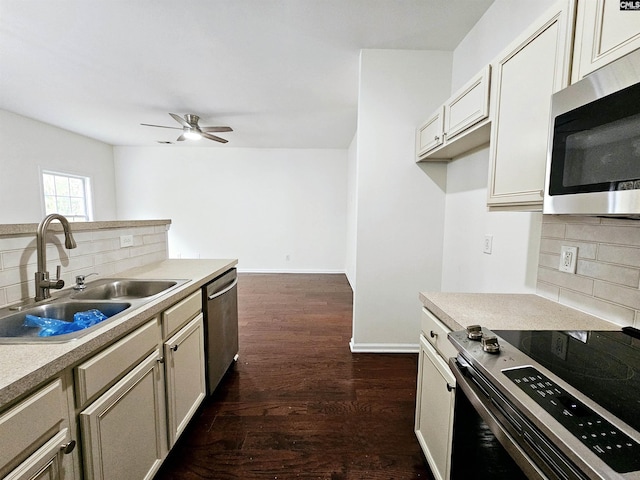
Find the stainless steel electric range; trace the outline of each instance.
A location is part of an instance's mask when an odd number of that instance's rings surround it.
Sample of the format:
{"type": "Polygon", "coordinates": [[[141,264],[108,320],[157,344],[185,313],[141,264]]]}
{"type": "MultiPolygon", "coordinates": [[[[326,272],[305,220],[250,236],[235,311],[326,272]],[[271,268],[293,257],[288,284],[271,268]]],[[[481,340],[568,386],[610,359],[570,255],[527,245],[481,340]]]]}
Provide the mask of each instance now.
{"type": "MultiPolygon", "coordinates": [[[[640,331],[627,327],[619,331],[493,331],[473,325],[464,331],[450,333],[449,338],[460,353],[449,361],[457,381],[457,393],[466,397],[526,478],[555,479],[640,479],[640,331]]],[[[490,474],[491,478],[500,478],[499,474],[490,474]]],[[[510,478],[511,474],[504,474],[504,478],[510,478]]]]}

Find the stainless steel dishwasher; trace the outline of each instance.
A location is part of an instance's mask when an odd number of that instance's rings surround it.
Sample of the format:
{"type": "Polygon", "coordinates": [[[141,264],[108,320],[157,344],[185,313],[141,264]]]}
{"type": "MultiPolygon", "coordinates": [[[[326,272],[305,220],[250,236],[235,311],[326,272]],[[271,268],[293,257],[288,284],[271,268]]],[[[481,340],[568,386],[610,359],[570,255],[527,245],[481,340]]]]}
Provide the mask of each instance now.
{"type": "Polygon", "coordinates": [[[233,362],[237,360],[238,347],[237,273],[236,269],[231,269],[218,277],[203,287],[204,308],[205,316],[205,344],[207,363],[206,369],[207,383],[207,392],[210,396],[214,392],[220,381],[233,362]]]}

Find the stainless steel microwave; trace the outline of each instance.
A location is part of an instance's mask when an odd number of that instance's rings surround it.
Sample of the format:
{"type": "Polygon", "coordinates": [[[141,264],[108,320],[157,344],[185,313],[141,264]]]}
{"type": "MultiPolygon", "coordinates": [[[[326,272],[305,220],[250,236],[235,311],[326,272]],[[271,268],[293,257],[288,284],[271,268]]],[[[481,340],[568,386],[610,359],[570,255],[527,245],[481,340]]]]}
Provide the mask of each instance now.
{"type": "Polygon", "coordinates": [[[550,135],[547,160],[543,214],[568,214],[640,217],[640,49],[594,72],[578,82],[560,91],[552,96],[550,135]]]}

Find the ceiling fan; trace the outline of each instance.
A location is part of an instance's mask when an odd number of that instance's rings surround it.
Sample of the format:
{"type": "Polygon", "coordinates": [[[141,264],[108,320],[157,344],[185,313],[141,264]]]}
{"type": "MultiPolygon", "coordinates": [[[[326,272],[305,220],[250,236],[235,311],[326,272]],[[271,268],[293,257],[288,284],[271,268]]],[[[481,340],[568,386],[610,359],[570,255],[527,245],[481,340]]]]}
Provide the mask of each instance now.
{"type": "Polygon", "coordinates": [[[233,131],[231,127],[225,126],[204,126],[200,127],[198,124],[199,116],[192,114],[185,114],[184,118],[174,113],[169,113],[169,115],[179,123],[183,127],[174,127],[141,123],[144,126],[177,129],[184,131],[177,139],[177,141],[183,141],[187,139],[191,139],[196,140],[204,137],[205,138],[222,143],[227,143],[227,140],[212,134],[209,132],[229,132],[233,131]]]}

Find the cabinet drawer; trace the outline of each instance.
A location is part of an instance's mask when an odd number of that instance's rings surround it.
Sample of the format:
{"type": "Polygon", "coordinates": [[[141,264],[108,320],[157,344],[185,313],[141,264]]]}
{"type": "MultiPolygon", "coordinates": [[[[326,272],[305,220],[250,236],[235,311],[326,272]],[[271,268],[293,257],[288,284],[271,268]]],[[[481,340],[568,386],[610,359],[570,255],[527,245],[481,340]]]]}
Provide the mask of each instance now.
{"type": "Polygon", "coordinates": [[[447,334],[452,330],[446,326],[435,316],[431,312],[424,307],[422,310],[422,330],[425,337],[430,344],[437,350],[440,355],[446,359],[457,356],[457,351],[447,338],[447,334]]]}
{"type": "Polygon", "coordinates": [[[82,407],[85,403],[112,384],[125,374],[150,352],[158,347],[160,341],[157,317],[154,319],[105,350],[95,356],[88,361],[75,368],[74,372],[75,376],[78,406],[82,407]]]}
{"type": "Polygon", "coordinates": [[[23,460],[39,448],[60,429],[60,425],[66,420],[66,402],[61,381],[58,379],[40,390],[1,415],[0,420],[0,468],[1,473],[8,464],[23,460]]]}
{"type": "Polygon", "coordinates": [[[175,333],[180,328],[202,311],[202,295],[200,290],[199,290],[168,309],[162,314],[163,333],[163,338],[166,338],[175,333]]]}

